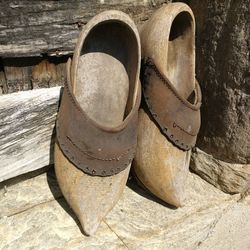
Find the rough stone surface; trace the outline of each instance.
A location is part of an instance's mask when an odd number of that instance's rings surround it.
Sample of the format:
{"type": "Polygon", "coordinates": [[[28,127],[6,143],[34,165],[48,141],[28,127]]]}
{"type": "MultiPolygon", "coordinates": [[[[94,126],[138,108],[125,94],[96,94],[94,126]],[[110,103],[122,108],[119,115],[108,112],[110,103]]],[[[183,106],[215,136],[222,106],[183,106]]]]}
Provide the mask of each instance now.
{"type": "Polygon", "coordinates": [[[25,176],[20,176],[4,182],[0,183],[0,218],[6,216],[12,216],[13,214],[17,214],[21,212],[29,209],[40,204],[62,197],[62,195],[56,180],[54,173],[50,170],[43,174],[39,175],[34,178],[30,178],[24,181],[23,182],[23,178],[26,178],[32,174],[30,173],[25,176]]]}
{"type": "Polygon", "coordinates": [[[225,0],[206,1],[193,0],[187,1],[193,10],[196,19],[197,29],[197,39],[196,44],[197,78],[201,84],[203,95],[202,118],[202,126],[199,138],[198,145],[201,149],[218,159],[228,162],[245,164],[250,162],[250,67],[249,55],[250,47],[249,41],[250,37],[250,5],[249,0],[241,0],[237,1],[225,0]]]}
{"type": "Polygon", "coordinates": [[[249,195],[243,198],[238,195],[229,195],[222,192],[194,174],[190,174],[188,180],[188,202],[183,208],[175,209],[163,204],[135,185],[134,181],[130,180],[122,198],[102,223],[94,237],[86,237],[81,232],[78,221],[61,195],[53,172],[50,170],[44,174],[15,184],[15,181],[9,181],[5,183],[5,190],[2,186],[0,197],[0,249],[27,249],[157,249],[235,249],[250,249],[250,241],[248,234],[250,230],[250,206],[249,195]]]}
{"type": "Polygon", "coordinates": [[[244,220],[244,218],[249,218],[249,206],[242,204],[235,204],[232,206],[223,213],[216,225],[214,225],[213,232],[211,235],[208,235],[207,240],[203,243],[199,249],[217,249],[224,250],[233,249],[248,250],[250,246],[249,242],[249,238],[250,220],[244,220]]]}
{"type": "Polygon", "coordinates": [[[64,200],[59,203],[55,200],[50,202],[44,203],[31,209],[9,217],[5,217],[1,219],[0,236],[0,248],[5,250],[10,249],[35,249],[115,249],[126,249],[125,247],[115,234],[108,227],[104,222],[101,226],[96,237],[88,238],[83,236],[76,222],[75,218],[69,215],[68,208],[64,200]],[[61,207],[66,205],[66,210],[61,207]]]}
{"type": "Polygon", "coordinates": [[[197,147],[192,154],[190,168],[204,179],[216,187],[227,193],[241,193],[245,191],[250,185],[250,164],[232,164],[218,160],[212,157],[212,155],[207,154],[199,149],[197,147]]]}

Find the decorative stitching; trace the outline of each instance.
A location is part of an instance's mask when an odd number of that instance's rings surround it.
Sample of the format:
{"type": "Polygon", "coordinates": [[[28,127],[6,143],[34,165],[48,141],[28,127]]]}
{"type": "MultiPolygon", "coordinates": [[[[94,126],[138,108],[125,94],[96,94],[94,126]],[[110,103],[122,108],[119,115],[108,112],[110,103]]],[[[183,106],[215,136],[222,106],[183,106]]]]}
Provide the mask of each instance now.
{"type": "Polygon", "coordinates": [[[194,107],[187,106],[185,102],[174,92],[171,85],[170,84],[159,71],[155,64],[154,64],[152,59],[150,58],[146,58],[145,61],[145,65],[149,67],[154,71],[156,75],[168,88],[182,104],[184,104],[186,108],[188,108],[194,111],[196,111],[198,110],[194,107]]]}
{"type": "Polygon", "coordinates": [[[173,126],[174,128],[176,126],[177,127],[182,131],[188,134],[189,135],[195,137],[193,136],[198,136],[196,134],[192,134],[187,131],[180,126],[176,123],[174,121],[173,126]],[[174,125],[175,125],[175,126],[174,127],[174,125]]]}
{"type": "Polygon", "coordinates": [[[76,105],[75,101],[69,89],[68,83],[65,84],[66,90],[66,91],[68,95],[71,100],[71,101],[77,110],[81,112],[82,113],[81,109],[77,106],[79,105],[76,105]]]}
{"type": "MultiPolygon", "coordinates": [[[[131,163],[134,157],[135,152],[136,144],[134,144],[128,149],[123,153],[116,157],[110,158],[100,158],[89,154],[88,152],[81,149],[72,141],[70,137],[66,136],[66,139],[75,147],[79,150],[79,152],[93,159],[109,162],[107,161],[119,161],[123,156],[128,155],[128,161],[126,158],[121,161],[124,166],[125,167],[119,167],[114,170],[113,168],[101,171],[92,168],[86,167],[85,166],[83,170],[82,164],[78,161],[76,163],[76,161],[72,155],[71,156],[67,156],[70,160],[74,161],[77,166],[84,171],[89,174],[100,176],[108,176],[119,173],[121,171],[131,163]]],[[[71,102],[78,112],[79,112],[85,116],[85,115],[81,108],[79,107],[70,90],[70,87],[68,81],[64,86],[66,91],[66,95],[69,97],[69,101],[71,102]]],[[[58,143],[61,145],[63,151],[67,154],[69,153],[67,146],[67,145],[58,143]]],[[[59,125],[57,121],[57,134],[58,138],[60,138],[59,131],[59,125]]],[[[139,105],[139,97],[137,97],[137,105],[139,105]]],[[[59,119],[59,116],[56,118],[59,119]]]]}
{"type": "MultiPolygon", "coordinates": [[[[149,84],[148,77],[150,77],[151,73],[147,68],[148,67],[153,70],[153,71],[156,75],[164,84],[171,92],[184,106],[185,107],[194,111],[199,111],[198,105],[195,106],[197,107],[188,106],[177,93],[173,90],[170,82],[166,79],[164,77],[157,68],[156,66],[150,58],[146,58],[143,65],[147,66],[144,71],[144,76],[146,80],[143,85],[144,89],[143,94],[144,92],[144,97],[151,114],[154,119],[158,124],[160,127],[162,131],[169,139],[171,141],[177,146],[184,150],[188,150],[193,147],[192,143],[188,144],[183,143],[183,141],[175,137],[175,135],[170,132],[169,132],[167,128],[162,126],[160,122],[158,120],[157,114],[154,112],[150,103],[150,99],[146,94],[145,89],[148,84],[149,84]]],[[[178,129],[187,134],[190,136],[195,137],[197,136],[197,134],[193,134],[187,131],[175,122],[173,122],[173,128],[177,127],[178,129]]],[[[195,92],[197,96],[197,89],[195,89],[195,92]]]]}
{"type": "MultiPolygon", "coordinates": [[[[174,128],[176,127],[180,129],[180,130],[193,137],[197,136],[197,134],[192,134],[187,131],[175,122],[173,122],[173,126],[174,128]]],[[[149,101],[148,97],[146,101],[146,102],[148,105],[148,107],[151,113],[155,120],[159,120],[157,119],[155,118],[157,118],[157,114],[152,110],[152,106],[148,103],[149,101]]]]}
{"type": "MultiPolygon", "coordinates": [[[[156,122],[159,126],[163,134],[171,141],[177,146],[183,150],[187,150],[191,149],[192,145],[189,145],[185,144],[180,140],[175,137],[175,135],[171,134],[171,131],[169,131],[170,129],[161,125],[161,123],[159,122],[157,117],[154,117],[154,118],[156,122]]],[[[174,127],[179,127],[174,121],[173,126],[174,127]]],[[[151,110],[150,108],[150,113],[152,114],[151,110]]],[[[197,136],[195,135],[190,135],[193,136],[197,136]]],[[[180,128],[181,130],[181,127],[180,128]]],[[[184,131],[185,133],[185,130],[184,131]]]]}
{"type": "Polygon", "coordinates": [[[131,150],[135,148],[135,145],[133,145],[132,144],[131,149],[127,149],[125,152],[120,155],[116,157],[110,158],[102,158],[96,157],[94,156],[89,154],[88,152],[81,149],[72,141],[70,137],[66,136],[66,138],[70,141],[72,145],[76,147],[79,151],[88,156],[92,158],[97,160],[108,161],[115,161],[113,160],[119,161],[121,157],[122,158],[125,155],[129,153],[131,150]]]}

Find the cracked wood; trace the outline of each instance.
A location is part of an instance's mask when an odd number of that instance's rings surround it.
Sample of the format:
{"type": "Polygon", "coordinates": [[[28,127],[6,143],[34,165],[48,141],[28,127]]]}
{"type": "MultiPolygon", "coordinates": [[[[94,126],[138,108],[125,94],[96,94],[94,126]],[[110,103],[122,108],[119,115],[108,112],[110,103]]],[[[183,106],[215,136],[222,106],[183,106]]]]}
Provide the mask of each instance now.
{"type": "Polygon", "coordinates": [[[111,9],[115,9],[123,11],[131,16],[138,25],[147,19],[154,9],[158,7],[163,3],[170,1],[156,0],[114,0],[98,1],[94,0],[86,1],[75,1],[71,0],[53,1],[30,0],[8,1],[4,1],[0,0],[1,5],[0,14],[0,57],[11,57],[34,56],[38,56],[46,54],[53,55],[60,55],[71,54],[79,32],[82,26],[88,22],[91,17],[105,10],[111,9]]]}
{"type": "Polygon", "coordinates": [[[52,87],[54,88],[40,89],[20,92],[1,96],[0,101],[0,168],[0,182],[7,179],[38,169],[53,163],[54,130],[56,116],[58,108],[58,103],[60,92],[60,87],[52,87]]]}

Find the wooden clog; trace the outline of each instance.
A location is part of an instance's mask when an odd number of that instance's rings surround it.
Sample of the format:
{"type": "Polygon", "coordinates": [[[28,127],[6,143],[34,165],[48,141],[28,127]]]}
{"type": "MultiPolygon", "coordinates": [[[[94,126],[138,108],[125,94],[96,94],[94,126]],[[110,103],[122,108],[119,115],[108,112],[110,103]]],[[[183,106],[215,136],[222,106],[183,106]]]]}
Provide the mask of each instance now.
{"type": "Polygon", "coordinates": [[[57,142],[55,146],[55,170],[59,185],[65,198],[79,219],[83,229],[87,235],[93,235],[104,217],[118,201],[125,187],[129,172],[131,163],[135,153],[137,134],[138,111],[140,102],[140,86],[139,77],[141,53],[140,48],[140,38],[136,27],[132,20],[124,13],[117,11],[106,11],[92,18],[81,32],[75,50],[72,62],[68,61],[67,68],[68,80],[62,98],[57,123],[57,142]]]}
{"type": "Polygon", "coordinates": [[[155,12],[149,20],[145,23],[140,32],[142,48],[143,67],[142,82],[144,105],[139,114],[138,144],[137,151],[134,163],[134,171],[137,177],[144,186],[155,195],[164,201],[177,207],[183,206],[185,198],[185,185],[189,167],[190,155],[190,149],[194,146],[200,125],[200,116],[201,94],[199,86],[195,79],[195,22],[193,14],[190,8],[185,3],[171,3],[164,6],[155,12]]]}

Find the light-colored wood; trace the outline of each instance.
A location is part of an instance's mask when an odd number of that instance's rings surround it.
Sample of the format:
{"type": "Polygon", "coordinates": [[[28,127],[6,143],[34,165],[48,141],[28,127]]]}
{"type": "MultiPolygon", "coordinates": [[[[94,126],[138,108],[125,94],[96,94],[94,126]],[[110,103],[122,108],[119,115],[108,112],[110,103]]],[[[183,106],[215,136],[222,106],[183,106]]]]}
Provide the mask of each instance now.
{"type": "Polygon", "coordinates": [[[123,11],[131,16],[137,24],[144,22],[154,10],[158,8],[162,3],[170,1],[158,0],[102,0],[76,1],[72,0],[50,1],[32,0],[28,1],[22,0],[17,1],[11,0],[9,1],[1,1],[0,20],[0,57],[40,56],[45,54],[54,55],[63,55],[72,53],[75,45],[76,39],[82,26],[86,24],[93,16],[105,10],[115,9],[123,11]]]}
{"type": "Polygon", "coordinates": [[[31,58],[6,58],[2,59],[2,65],[0,65],[0,86],[4,94],[9,93],[17,92],[18,91],[29,90],[37,88],[43,88],[59,86],[64,86],[66,79],[65,68],[67,57],[62,57],[58,58],[52,57],[45,59],[38,57],[33,57],[31,58]]]}
{"type": "Polygon", "coordinates": [[[33,90],[4,95],[0,96],[0,182],[7,179],[38,169],[50,164],[53,164],[54,130],[60,92],[61,87],[53,87],[53,88],[33,90]]]}
{"type": "Polygon", "coordinates": [[[1,68],[1,64],[0,66],[0,95],[7,92],[6,78],[4,73],[2,69],[1,68]]]}
{"type": "MultiPolygon", "coordinates": [[[[180,95],[186,98],[190,95],[194,88],[195,84],[195,48],[194,44],[195,30],[195,23],[192,11],[185,3],[171,3],[157,10],[147,22],[143,26],[140,33],[141,37],[142,57],[146,57],[153,58],[155,63],[160,70],[171,82],[180,95]],[[177,21],[178,26],[174,25],[177,21]]],[[[168,140],[161,132],[156,124],[145,111],[140,110],[139,117],[138,139],[137,148],[134,164],[135,173],[142,184],[155,195],[164,201],[177,207],[184,206],[186,197],[186,180],[188,175],[190,158],[191,152],[181,150],[168,140]]],[[[165,115],[171,114],[170,109],[165,115]]]]}
{"type": "Polygon", "coordinates": [[[146,112],[142,109],[140,109],[139,114],[138,141],[136,154],[133,166],[137,177],[144,186],[155,195],[166,202],[177,207],[183,206],[186,201],[186,182],[189,170],[189,164],[191,153],[190,151],[186,152],[179,149],[173,146],[160,131],[156,124],[151,120],[146,112]]]}
{"type": "MultiPolygon", "coordinates": [[[[135,89],[138,89],[138,83],[140,68],[140,43],[139,34],[135,25],[131,19],[123,13],[118,11],[107,11],[90,20],[80,35],[73,57],[72,65],[68,62],[67,78],[72,79],[71,83],[74,95],[81,108],[85,113],[87,118],[93,120],[102,127],[115,128],[122,125],[127,104],[129,99],[134,96],[135,89]],[[90,50],[86,44],[92,44],[90,50]],[[102,28],[100,29],[96,28],[99,24],[102,28]],[[80,55],[79,51],[86,51],[80,55]],[[74,62],[78,62],[75,69],[74,62]],[[135,65],[133,71],[129,69],[135,65]],[[83,47],[79,46],[83,41],[83,47]],[[102,24],[105,20],[107,24],[102,24]],[[123,63],[127,61],[127,66],[123,63]]],[[[101,222],[119,200],[125,188],[129,173],[131,164],[126,165],[125,169],[117,174],[109,176],[92,176],[81,170],[71,162],[67,158],[56,143],[55,148],[55,171],[60,188],[66,200],[76,215],[80,222],[84,233],[88,235],[94,235],[101,222]]],[[[98,146],[102,151],[102,146],[97,144],[89,145],[87,141],[86,144],[90,151],[95,152],[94,148],[98,146]]],[[[94,164],[100,165],[100,162],[94,161],[89,167],[94,167],[94,164]]],[[[99,141],[102,135],[100,132],[99,141]]],[[[117,160],[117,168],[119,163],[117,160]]],[[[83,164],[86,164],[83,159],[83,164]]]]}

